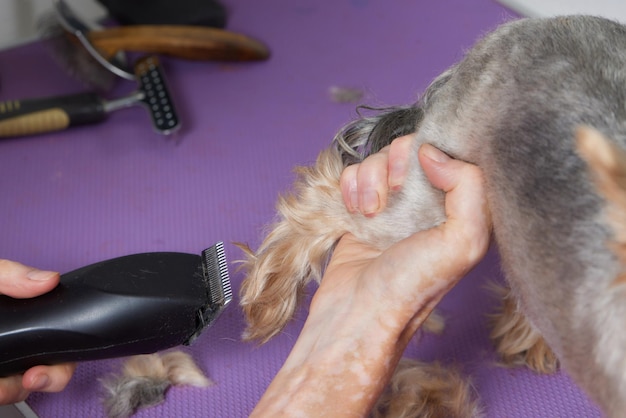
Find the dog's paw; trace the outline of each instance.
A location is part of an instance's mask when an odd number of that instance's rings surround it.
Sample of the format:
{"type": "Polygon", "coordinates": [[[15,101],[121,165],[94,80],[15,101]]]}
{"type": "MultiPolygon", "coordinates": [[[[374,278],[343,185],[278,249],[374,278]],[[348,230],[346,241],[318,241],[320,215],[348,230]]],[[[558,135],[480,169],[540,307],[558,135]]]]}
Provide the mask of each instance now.
{"type": "Polygon", "coordinates": [[[387,388],[378,401],[371,414],[372,418],[392,417],[397,418],[421,417],[442,418],[477,418],[483,415],[477,399],[468,380],[461,375],[455,368],[437,363],[426,363],[405,358],[401,360],[387,388]]]}
{"type": "Polygon", "coordinates": [[[500,312],[491,316],[492,324],[491,339],[495,342],[496,351],[500,356],[502,364],[509,367],[526,366],[537,373],[548,374],[555,372],[559,366],[557,357],[539,333],[534,329],[525,316],[518,308],[517,302],[506,287],[495,290],[504,297],[500,312]]]}

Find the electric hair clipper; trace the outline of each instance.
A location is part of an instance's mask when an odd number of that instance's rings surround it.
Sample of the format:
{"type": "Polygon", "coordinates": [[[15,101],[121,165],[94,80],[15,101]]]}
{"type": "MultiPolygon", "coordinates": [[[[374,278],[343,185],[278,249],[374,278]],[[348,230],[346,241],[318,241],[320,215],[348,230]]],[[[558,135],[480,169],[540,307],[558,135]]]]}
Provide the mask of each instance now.
{"type": "Polygon", "coordinates": [[[49,293],[30,299],[15,299],[0,295],[0,376],[18,374],[36,365],[93,360],[151,353],[182,344],[190,344],[205,329],[214,322],[233,297],[223,247],[221,242],[201,252],[201,256],[185,253],[159,252],[130,255],[96,263],[62,275],[59,285],[49,293]]]}

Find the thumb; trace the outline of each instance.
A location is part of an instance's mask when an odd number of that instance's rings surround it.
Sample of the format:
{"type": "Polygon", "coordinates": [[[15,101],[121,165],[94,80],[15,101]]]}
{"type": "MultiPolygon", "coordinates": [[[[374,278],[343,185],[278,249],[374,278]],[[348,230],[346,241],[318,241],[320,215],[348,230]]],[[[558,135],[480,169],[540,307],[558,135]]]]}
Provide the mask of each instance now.
{"type": "Polygon", "coordinates": [[[420,147],[418,156],[421,165],[426,175],[433,186],[445,192],[451,191],[460,183],[461,179],[464,163],[458,160],[453,159],[443,152],[430,144],[424,144],[420,147]]]}
{"type": "Polygon", "coordinates": [[[458,160],[453,159],[433,146],[425,144],[420,148],[418,156],[423,169],[427,177],[433,186],[440,189],[446,193],[445,202],[446,222],[440,226],[451,244],[461,248],[465,247],[470,259],[477,262],[485,253],[489,245],[491,229],[491,217],[487,202],[482,172],[477,166],[458,160]]]}
{"type": "Polygon", "coordinates": [[[34,297],[52,290],[58,283],[60,278],[58,273],[50,271],[46,271],[27,266],[20,263],[8,260],[0,259],[0,293],[15,298],[27,298],[34,297]]]}

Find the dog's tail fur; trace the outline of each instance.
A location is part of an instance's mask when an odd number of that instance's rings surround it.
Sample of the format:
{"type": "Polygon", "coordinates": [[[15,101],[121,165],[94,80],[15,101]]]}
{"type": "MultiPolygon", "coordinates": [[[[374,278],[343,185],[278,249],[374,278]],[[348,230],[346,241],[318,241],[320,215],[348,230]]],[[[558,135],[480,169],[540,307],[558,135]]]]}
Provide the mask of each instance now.
{"type": "Polygon", "coordinates": [[[296,168],[297,177],[293,191],[280,197],[277,205],[278,219],[256,253],[245,246],[241,246],[247,256],[242,265],[247,274],[240,291],[242,307],[249,326],[244,333],[244,339],[266,341],[281,331],[293,315],[307,283],[312,279],[319,281],[328,258],[339,238],[352,228],[352,216],[343,205],[339,182],[342,171],[347,166],[361,161],[370,154],[378,151],[397,137],[414,132],[422,117],[422,110],[416,106],[382,109],[374,116],[362,117],[348,125],[336,135],[332,146],[319,155],[314,166],[296,168]]]}

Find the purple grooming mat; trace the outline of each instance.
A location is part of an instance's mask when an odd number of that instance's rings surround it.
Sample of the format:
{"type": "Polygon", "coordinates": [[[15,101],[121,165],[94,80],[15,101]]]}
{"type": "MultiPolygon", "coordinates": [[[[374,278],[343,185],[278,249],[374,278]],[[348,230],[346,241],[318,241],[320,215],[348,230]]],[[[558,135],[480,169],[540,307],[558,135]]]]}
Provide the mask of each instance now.
{"type": "MultiPolygon", "coordinates": [[[[243,255],[231,242],[260,243],[264,225],[273,219],[276,196],[291,185],[294,165],[311,164],[341,126],[355,117],[356,104],[379,106],[412,103],[434,77],[456,61],[482,34],[516,15],[490,0],[395,1],[353,0],[318,1],[232,0],[224,2],[229,11],[229,29],[256,37],[269,45],[273,54],[268,62],[235,64],[162,60],[183,126],[176,141],[154,134],[147,112],[139,107],[114,112],[104,123],[36,137],[0,140],[0,257],[63,272],[104,259],[147,251],[178,251],[196,253],[220,240],[226,241],[226,254],[231,263],[243,255]],[[336,103],[328,94],[332,87],[354,88],[365,93],[359,103],[336,103]]],[[[508,369],[500,367],[488,337],[488,318],[497,303],[485,288],[488,281],[501,279],[496,254],[492,254],[442,301],[441,310],[448,322],[443,336],[428,335],[410,345],[406,355],[456,364],[471,378],[488,417],[600,417],[599,411],[563,372],[541,377],[524,368],[508,369]]],[[[305,317],[307,304],[283,333],[262,347],[239,341],[244,324],[235,299],[216,324],[187,349],[216,384],[209,388],[171,388],[163,404],[138,412],[136,417],[247,417],[291,349],[305,317]]],[[[1,100],[76,93],[85,89],[61,70],[41,42],[0,52],[1,100]]],[[[122,359],[81,363],[69,387],[60,394],[32,394],[27,403],[42,417],[104,417],[99,378],[118,369],[122,359]]],[[[236,293],[243,276],[233,268],[230,275],[236,293]]]]}

